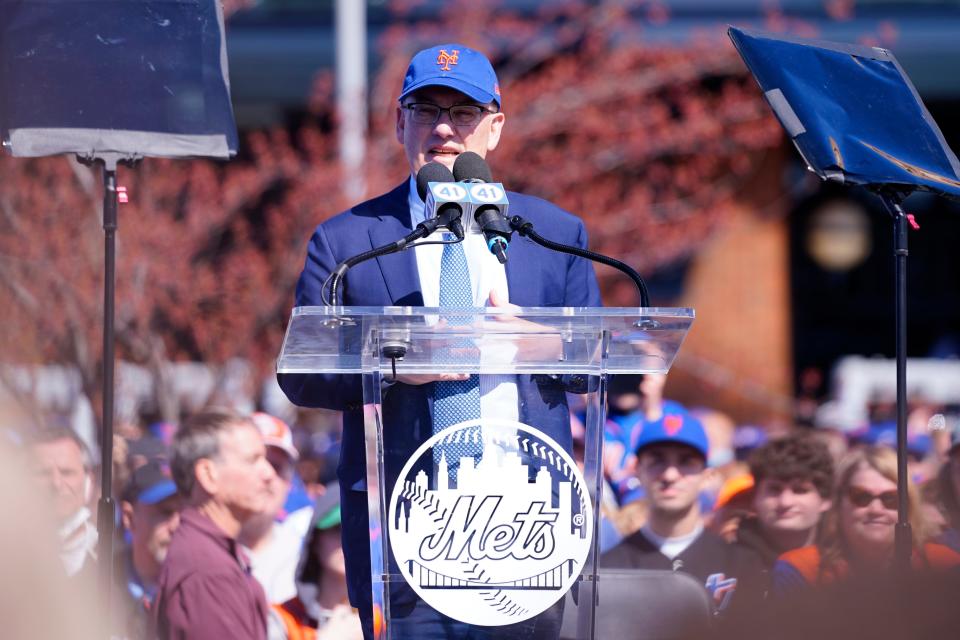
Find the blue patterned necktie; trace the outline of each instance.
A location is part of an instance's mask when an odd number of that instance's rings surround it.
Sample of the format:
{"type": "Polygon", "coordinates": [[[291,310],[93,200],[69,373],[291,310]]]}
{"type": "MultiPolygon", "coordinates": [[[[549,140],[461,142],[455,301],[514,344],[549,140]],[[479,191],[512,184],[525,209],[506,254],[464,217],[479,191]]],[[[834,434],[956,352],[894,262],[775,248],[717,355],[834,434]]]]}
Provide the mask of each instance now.
{"type": "MultiPolygon", "coordinates": [[[[480,404],[479,377],[473,374],[467,380],[435,382],[433,412],[433,433],[437,433],[445,428],[468,420],[481,418],[480,404]]],[[[441,261],[439,296],[439,307],[474,307],[469,269],[462,243],[444,245],[441,261]]],[[[434,462],[439,464],[441,453],[445,455],[451,481],[462,457],[478,458],[482,453],[482,444],[476,437],[480,428],[476,427],[452,441],[439,443],[433,447],[434,462]]],[[[469,317],[453,317],[448,319],[451,325],[469,323],[469,317]]],[[[440,362],[456,362],[456,355],[440,353],[440,362]]],[[[473,348],[469,340],[462,347],[473,348]]]]}

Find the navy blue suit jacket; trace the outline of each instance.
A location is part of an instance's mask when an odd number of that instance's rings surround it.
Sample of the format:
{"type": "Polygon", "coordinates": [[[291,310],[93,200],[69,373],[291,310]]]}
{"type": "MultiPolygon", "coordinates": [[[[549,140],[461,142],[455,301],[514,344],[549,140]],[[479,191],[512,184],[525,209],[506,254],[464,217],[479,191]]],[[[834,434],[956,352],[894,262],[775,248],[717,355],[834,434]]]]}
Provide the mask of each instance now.
{"type": "MultiPolygon", "coordinates": [[[[367,546],[365,480],[366,475],[361,385],[358,376],[285,374],[278,376],[279,384],[295,405],[343,410],[343,438],[338,474],[344,499],[342,512],[351,601],[357,607],[369,604],[369,548],[347,549],[355,541],[367,546]]],[[[310,240],[305,266],[297,285],[296,306],[323,305],[321,290],[332,269],[345,259],[404,237],[412,230],[408,204],[409,180],[388,193],[359,204],[319,225],[310,240]]],[[[599,291],[592,263],[584,259],[547,250],[515,234],[509,248],[506,269],[510,303],[527,307],[601,307],[599,291]]],[[[348,306],[424,306],[414,252],[406,251],[362,263],[349,270],[344,281],[342,304],[348,306]]],[[[391,488],[402,466],[418,446],[432,435],[432,384],[413,386],[398,383],[384,390],[381,407],[385,417],[403,415],[404,430],[384,429],[384,450],[387,486],[391,488]]],[[[562,381],[546,376],[517,376],[520,421],[544,431],[566,449],[571,450],[570,420],[562,381]]],[[[528,219],[539,233],[555,241],[585,248],[588,240],[582,220],[541,199],[509,191],[510,213],[528,219]]]]}

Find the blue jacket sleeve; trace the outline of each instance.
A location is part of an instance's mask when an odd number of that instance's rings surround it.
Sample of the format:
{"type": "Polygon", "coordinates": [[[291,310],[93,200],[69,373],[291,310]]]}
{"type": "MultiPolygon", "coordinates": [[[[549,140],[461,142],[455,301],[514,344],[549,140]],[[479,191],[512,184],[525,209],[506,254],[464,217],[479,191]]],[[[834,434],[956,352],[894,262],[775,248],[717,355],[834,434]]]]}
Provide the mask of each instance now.
{"type": "MultiPolygon", "coordinates": [[[[314,374],[277,374],[278,383],[292,403],[300,406],[344,411],[358,409],[362,406],[362,383],[359,375],[328,374],[318,373],[314,374]]],[[[315,231],[309,243],[305,265],[296,286],[296,306],[317,306],[325,304],[323,291],[328,277],[340,260],[334,253],[326,234],[324,226],[320,225],[315,231]]]]}
{"type": "MultiPolygon", "coordinates": [[[[593,261],[570,255],[568,259],[567,277],[564,306],[573,307],[603,307],[593,261]]],[[[583,222],[578,218],[577,234],[575,242],[576,246],[582,249],[588,249],[588,241],[587,232],[583,222]]]]}

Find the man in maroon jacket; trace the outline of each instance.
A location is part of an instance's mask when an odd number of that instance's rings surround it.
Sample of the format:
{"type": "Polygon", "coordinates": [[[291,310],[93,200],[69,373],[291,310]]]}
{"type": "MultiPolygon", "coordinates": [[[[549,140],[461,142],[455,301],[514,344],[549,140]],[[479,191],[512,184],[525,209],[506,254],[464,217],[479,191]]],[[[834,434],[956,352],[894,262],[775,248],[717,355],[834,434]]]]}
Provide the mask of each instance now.
{"type": "Polygon", "coordinates": [[[179,527],[173,537],[159,580],[159,589],[154,607],[156,635],[160,640],[229,638],[233,640],[265,640],[268,610],[263,590],[251,574],[248,561],[236,539],[244,522],[264,508],[269,496],[269,482],[273,472],[265,457],[265,449],[260,432],[249,419],[224,411],[208,411],[192,417],[181,426],[172,445],[172,474],[187,506],[182,513],[179,527]]]}

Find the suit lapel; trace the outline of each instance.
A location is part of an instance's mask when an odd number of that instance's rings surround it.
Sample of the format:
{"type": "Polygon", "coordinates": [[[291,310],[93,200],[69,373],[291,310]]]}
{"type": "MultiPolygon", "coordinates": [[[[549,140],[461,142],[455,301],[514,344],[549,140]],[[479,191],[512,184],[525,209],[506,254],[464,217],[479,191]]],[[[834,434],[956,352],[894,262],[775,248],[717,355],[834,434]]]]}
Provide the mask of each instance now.
{"type": "MultiPolygon", "coordinates": [[[[398,253],[378,257],[377,262],[386,286],[391,302],[395,304],[422,306],[423,302],[419,282],[419,276],[414,251],[405,250],[398,253]],[[411,300],[411,291],[416,292],[411,300]]],[[[370,226],[368,231],[371,243],[374,248],[394,242],[406,235],[412,230],[408,205],[409,181],[391,192],[387,208],[379,217],[380,223],[370,226]]]]}
{"type": "MultiPolygon", "coordinates": [[[[537,252],[542,250],[530,240],[515,234],[509,248],[509,259],[506,265],[506,274],[511,302],[522,306],[543,306],[541,283],[543,279],[541,257],[537,252]]],[[[392,303],[414,306],[423,306],[423,301],[415,255],[411,249],[397,253],[378,257],[377,262],[392,303]]],[[[372,247],[377,247],[394,242],[410,232],[412,228],[408,203],[409,182],[406,182],[391,192],[382,214],[378,216],[379,222],[370,226],[368,232],[372,247]]]]}

